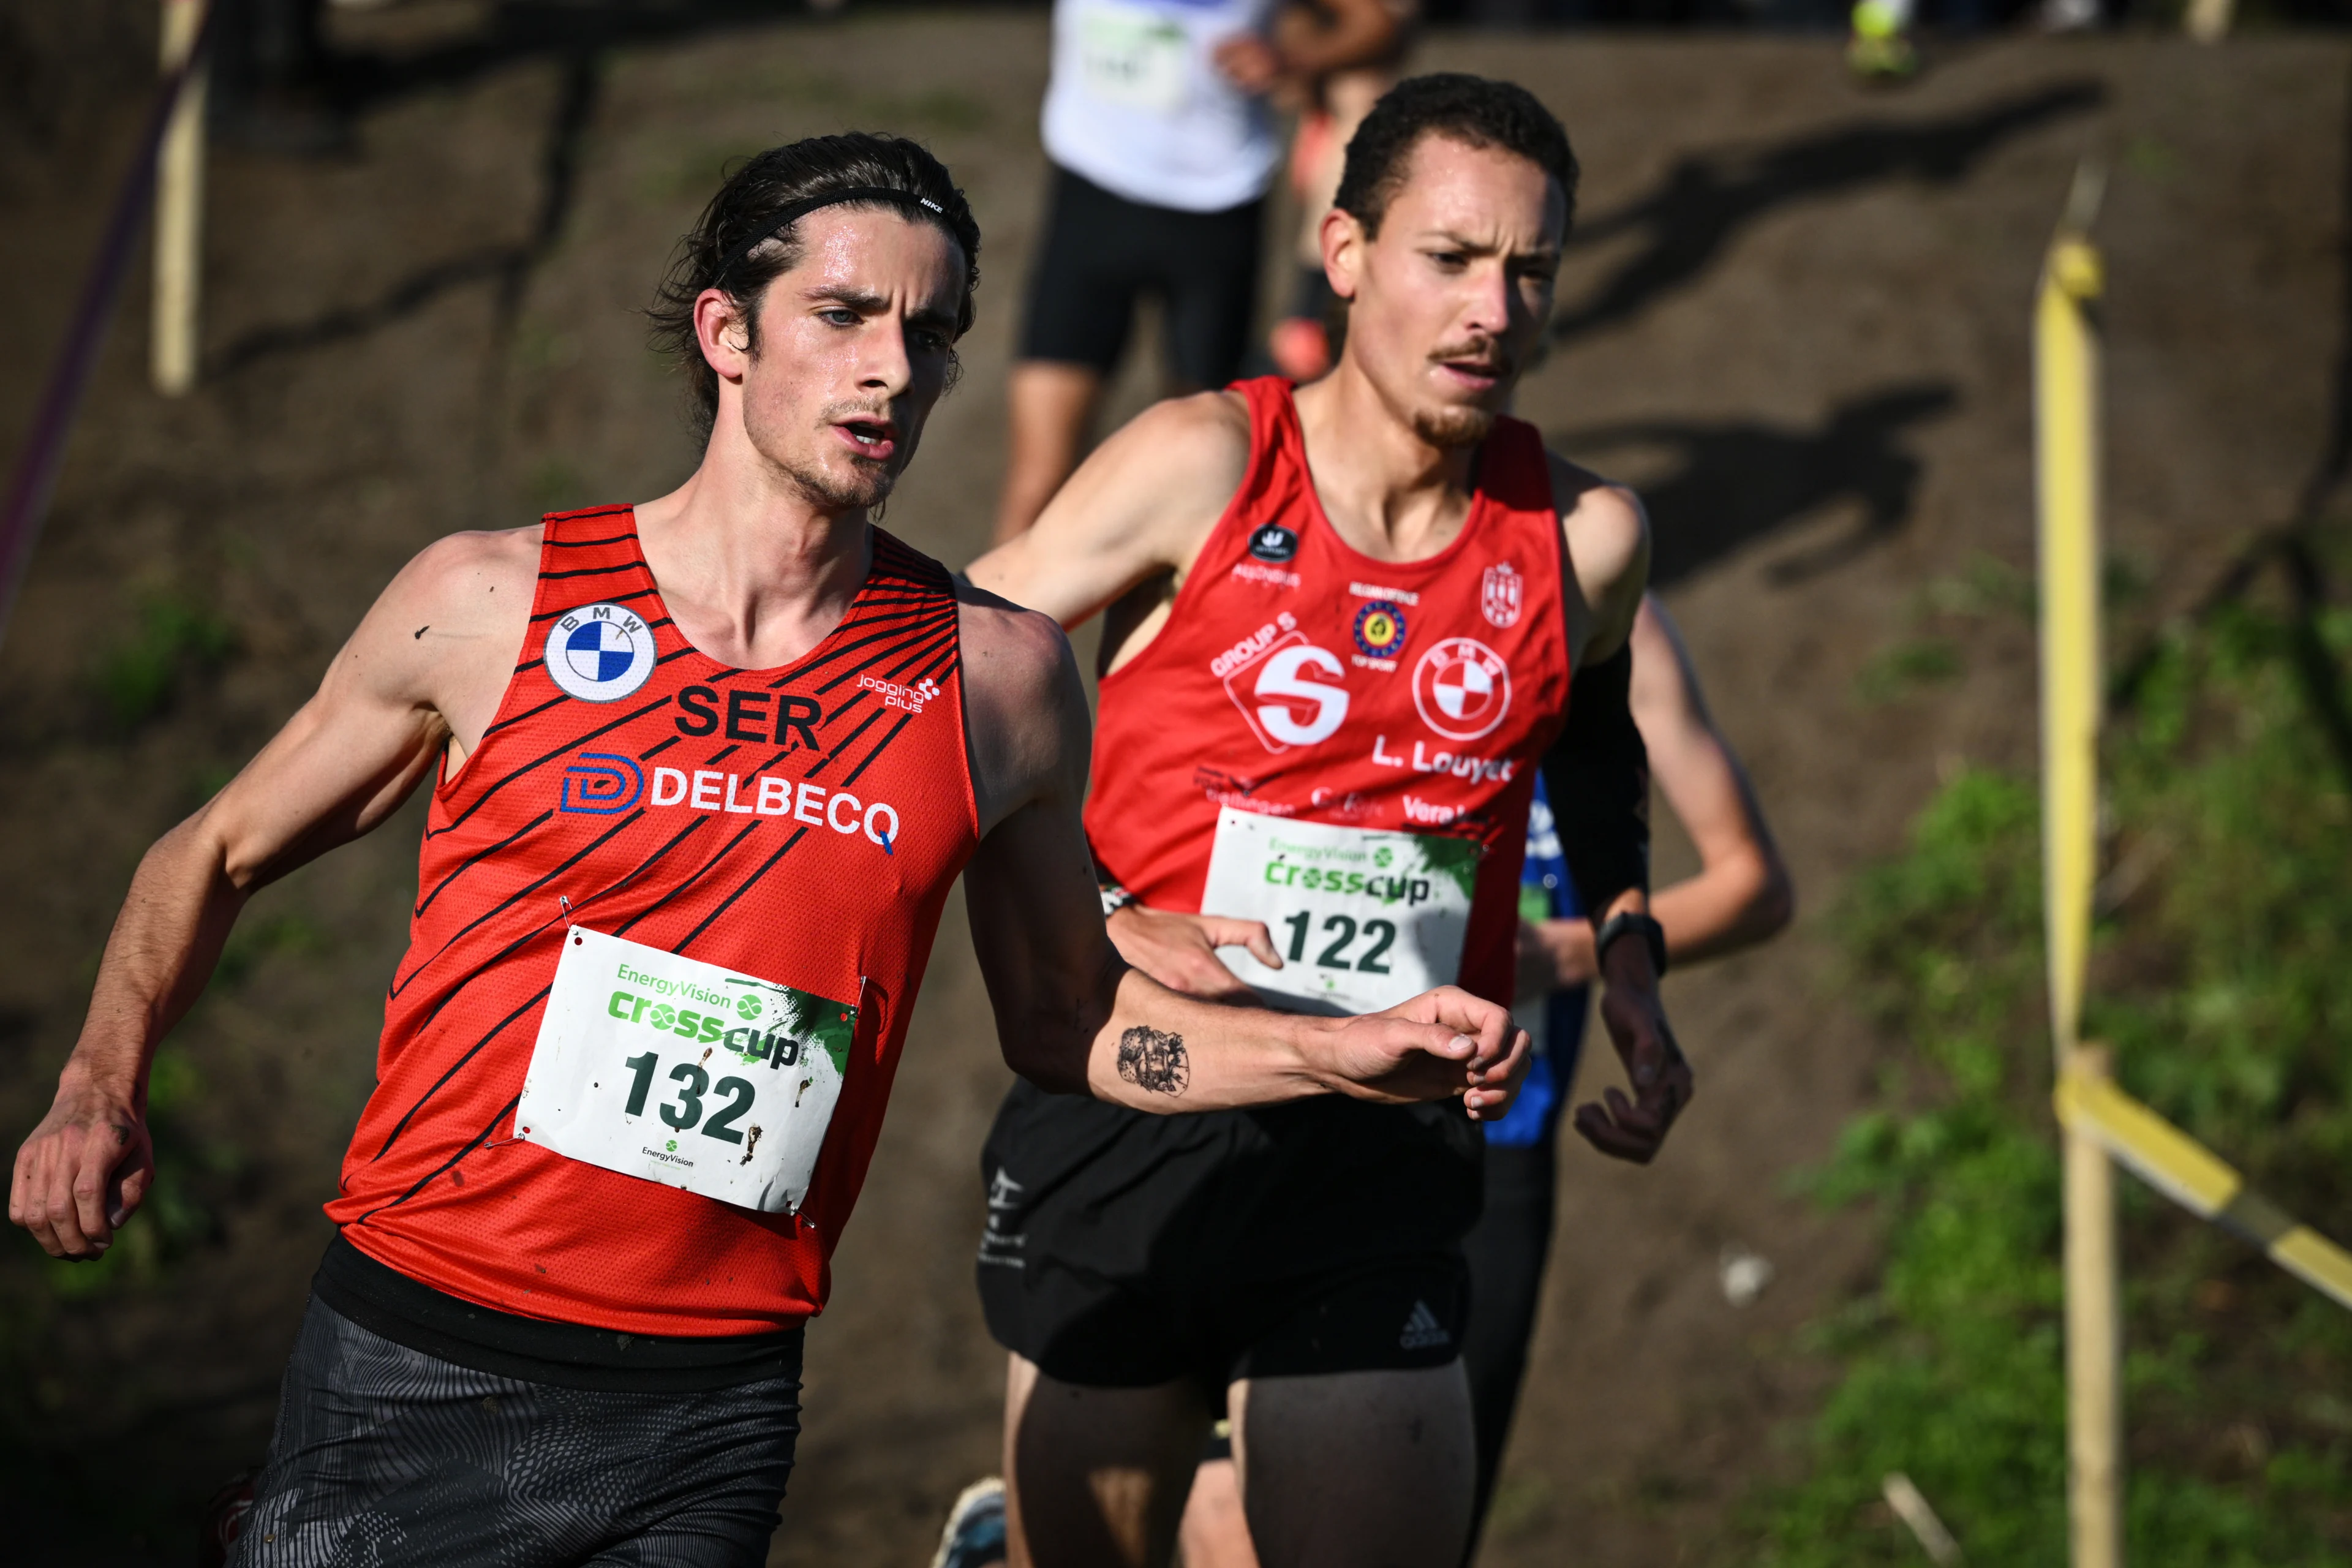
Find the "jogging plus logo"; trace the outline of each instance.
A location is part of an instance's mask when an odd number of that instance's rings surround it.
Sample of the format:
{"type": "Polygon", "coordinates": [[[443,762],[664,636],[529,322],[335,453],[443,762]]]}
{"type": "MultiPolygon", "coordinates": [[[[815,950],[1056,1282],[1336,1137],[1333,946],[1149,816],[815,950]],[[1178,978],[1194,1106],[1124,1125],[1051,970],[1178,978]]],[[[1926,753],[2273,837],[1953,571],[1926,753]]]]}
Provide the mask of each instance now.
{"type": "Polygon", "coordinates": [[[616,753],[583,752],[566,767],[561,784],[559,809],[567,813],[594,815],[619,815],[635,805],[643,794],[645,781],[642,770],[635,759],[616,753]]]}
{"type": "Polygon", "coordinates": [[[926,703],[938,698],[943,689],[927,676],[910,687],[867,675],[862,675],[857,682],[859,689],[877,694],[887,706],[915,714],[922,712],[926,703]]]}
{"type": "Polygon", "coordinates": [[[652,630],[637,616],[621,605],[601,603],[583,606],[560,617],[551,627],[543,647],[543,663],[551,680],[567,694],[583,701],[607,702],[621,700],[637,691],[650,676],[657,658],[652,630]]]}

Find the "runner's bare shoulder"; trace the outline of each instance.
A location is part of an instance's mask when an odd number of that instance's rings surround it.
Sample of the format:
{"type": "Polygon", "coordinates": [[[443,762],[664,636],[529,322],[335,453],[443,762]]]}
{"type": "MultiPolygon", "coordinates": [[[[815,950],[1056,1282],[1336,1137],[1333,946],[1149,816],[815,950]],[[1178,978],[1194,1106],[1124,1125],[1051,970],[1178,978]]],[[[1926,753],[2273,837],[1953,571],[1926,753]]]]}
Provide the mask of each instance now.
{"type": "Polygon", "coordinates": [[[1083,686],[1067,637],[1051,616],[1028,609],[960,578],[957,586],[967,743],[983,835],[1013,810],[1067,781],[1073,768],[1081,792],[1090,730],[1083,686]]]}
{"type": "Polygon", "coordinates": [[[1598,639],[1612,650],[1623,642],[1647,584],[1650,552],[1649,523],[1643,505],[1633,489],[1609,480],[1558,455],[1548,453],[1554,502],[1564,531],[1578,598],[1596,613],[1598,639]]]}
{"type": "Polygon", "coordinates": [[[462,531],[436,540],[410,560],[383,591],[338,658],[337,676],[360,679],[381,694],[462,706],[475,687],[489,688],[488,700],[493,709],[528,628],[538,573],[541,530],[537,524],[514,530],[462,531]]]}
{"type": "Polygon", "coordinates": [[[1076,514],[1101,519],[1111,527],[1148,530],[1170,564],[1188,560],[1224,511],[1247,471],[1253,437],[1247,401],[1238,393],[1217,391],[1169,399],[1150,406],[1111,437],[1078,471],[1064,492],[1076,514]]]}

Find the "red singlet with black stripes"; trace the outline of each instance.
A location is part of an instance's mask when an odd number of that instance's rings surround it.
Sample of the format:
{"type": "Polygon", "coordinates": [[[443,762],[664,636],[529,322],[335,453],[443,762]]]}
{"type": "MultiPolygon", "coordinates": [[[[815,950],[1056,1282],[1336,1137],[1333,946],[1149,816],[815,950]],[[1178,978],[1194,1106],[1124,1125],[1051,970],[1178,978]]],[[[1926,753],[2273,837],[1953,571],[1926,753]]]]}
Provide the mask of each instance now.
{"type": "Polygon", "coordinates": [[[390,986],[375,1089],[361,1119],[329,1216],[369,1257],[445,1292],[501,1311],[646,1334],[732,1335],[791,1328],[823,1307],[828,1262],[872,1157],[910,1012],[950,887],[979,838],[963,727],[957,606],[947,570],[877,528],[870,573],[837,627],[798,662],[775,670],[732,669],[690,647],[673,624],[639,549],[632,508],[549,515],[530,629],[493,723],[431,800],[409,946],[390,986]],[[572,1159],[514,1137],[515,1110],[566,930],[572,924],[829,996],[863,998],[841,1094],[800,1215],[758,1213],[572,1159]]]}
{"type": "Polygon", "coordinates": [[[1459,534],[1436,554],[1413,562],[1380,562],[1349,547],[1322,514],[1289,385],[1270,377],[1234,384],[1250,405],[1253,446],[1247,473],[1177,594],[1165,626],[1136,658],[1102,679],[1086,829],[1104,869],[1150,906],[1198,911],[1223,808],[1338,826],[1473,838],[1481,847],[1457,983],[1505,1005],[1512,1000],[1519,882],[1536,766],[1565,719],[1570,665],[1563,597],[1564,543],[1540,434],[1517,419],[1499,418],[1478,452],[1471,510],[1459,534]]]}

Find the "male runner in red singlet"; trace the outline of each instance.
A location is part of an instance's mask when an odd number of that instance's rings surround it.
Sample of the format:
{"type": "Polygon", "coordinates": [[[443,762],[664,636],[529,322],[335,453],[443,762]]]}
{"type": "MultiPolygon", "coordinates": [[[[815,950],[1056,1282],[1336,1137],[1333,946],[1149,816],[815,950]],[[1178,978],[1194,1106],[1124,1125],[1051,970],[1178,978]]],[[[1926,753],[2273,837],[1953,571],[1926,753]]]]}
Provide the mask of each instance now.
{"type": "MultiPolygon", "coordinates": [[[[1444,75],[1399,86],[1370,113],[1350,146],[1323,255],[1350,330],[1337,371],[1298,392],[1276,380],[1160,405],[1115,437],[1073,479],[1030,532],[982,558],[972,582],[1074,625],[1108,605],[1094,794],[1086,814],[1116,941],[1160,978],[1199,994],[1268,999],[1304,1013],[1369,1013],[1430,982],[1512,995],[1519,865],[1538,760],[1563,724],[1572,671],[1613,671],[1622,717],[1623,648],[1646,579],[1647,542],[1638,502],[1545,451],[1531,426],[1498,416],[1549,307],[1577,174],[1565,132],[1533,97],[1516,86],[1444,75]]],[[[983,1154],[989,1216],[977,1269],[992,1333],[1013,1352],[1005,1436],[1012,1563],[1159,1564],[1166,1562],[1201,1442],[1220,1405],[1229,1405],[1243,1468],[1246,1509],[1264,1561],[1452,1565],[1467,1534],[1473,1479],[1469,1404],[1457,1359],[1464,1319],[1463,1233],[1478,1214],[1480,1149],[1476,1131],[1412,1109],[1309,1106],[1192,1120],[1159,1128],[1115,1108],[1014,1087],[983,1154]]],[[[1578,1116],[1580,1130],[1603,1149],[1634,1160],[1654,1153],[1691,1088],[1654,993],[1658,930],[1643,912],[1642,872],[1620,846],[1584,859],[1634,869],[1601,887],[1604,1015],[1637,1098],[1612,1091],[1578,1116]]]]}
{"type": "Polygon", "coordinates": [[[290,1361],[271,1452],[232,1560],[239,1564],[749,1564],[763,1561],[796,1436],[801,1326],[824,1305],[829,1260],[866,1172],[943,900],[961,871],[1007,1060],[1047,1088],[1159,1110],[1223,1108],[1336,1090],[1387,1100],[1464,1098],[1472,1117],[1501,1113],[1527,1045],[1498,1005],[1443,988],[1370,1020],[1306,1020],[1190,1001],[1125,968],[1105,935],[1079,822],[1088,728],[1077,673],[1052,622],[971,589],[867,521],[911,457],[971,318],[979,233],[944,167],[910,142],[845,135],[772,150],[730,178],[684,247],[657,314],[693,377],[710,438],[699,470],[670,496],[435,543],[393,581],[307,704],[234,783],[147,855],[108,947],[89,1018],[51,1111],[17,1156],[9,1211],[57,1257],[95,1257],[143,1197],[152,1172],[142,1112],[151,1049],[198,993],[252,889],[375,824],[433,777],[411,943],[390,984],[378,1076],[328,1212],[339,1225],[290,1361]]]}

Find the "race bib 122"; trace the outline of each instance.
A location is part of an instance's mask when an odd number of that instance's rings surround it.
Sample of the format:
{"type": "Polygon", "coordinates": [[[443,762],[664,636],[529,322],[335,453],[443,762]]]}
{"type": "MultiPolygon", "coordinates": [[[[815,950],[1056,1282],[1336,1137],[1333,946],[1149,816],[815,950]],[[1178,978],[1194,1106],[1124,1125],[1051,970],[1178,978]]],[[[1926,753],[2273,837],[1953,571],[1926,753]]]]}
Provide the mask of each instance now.
{"type": "Polygon", "coordinates": [[[1302,822],[1225,807],[1220,815],[1202,907],[1203,913],[1263,921],[1285,962],[1280,969],[1266,967],[1238,948],[1221,949],[1218,956],[1234,974],[1271,1005],[1292,1010],[1350,1016],[1380,1011],[1457,978],[1482,848],[1473,840],[1302,822]]]}

